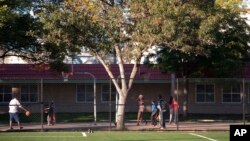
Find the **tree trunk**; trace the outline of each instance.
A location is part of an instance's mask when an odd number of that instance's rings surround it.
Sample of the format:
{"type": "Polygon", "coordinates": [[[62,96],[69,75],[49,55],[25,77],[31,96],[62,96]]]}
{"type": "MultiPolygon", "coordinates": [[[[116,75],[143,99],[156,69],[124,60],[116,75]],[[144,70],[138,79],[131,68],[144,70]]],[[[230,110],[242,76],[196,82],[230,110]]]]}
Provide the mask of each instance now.
{"type": "MultiPolygon", "coordinates": [[[[117,128],[115,129],[119,130],[123,130],[125,129],[125,125],[124,122],[125,124],[124,118],[125,120],[125,108],[126,96],[124,96],[120,94],[119,95],[118,105],[117,114],[117,118],[116,116],[117,120],[117,128]]],[[[128,94],[123,94],[126,95],[128,94]]]]}

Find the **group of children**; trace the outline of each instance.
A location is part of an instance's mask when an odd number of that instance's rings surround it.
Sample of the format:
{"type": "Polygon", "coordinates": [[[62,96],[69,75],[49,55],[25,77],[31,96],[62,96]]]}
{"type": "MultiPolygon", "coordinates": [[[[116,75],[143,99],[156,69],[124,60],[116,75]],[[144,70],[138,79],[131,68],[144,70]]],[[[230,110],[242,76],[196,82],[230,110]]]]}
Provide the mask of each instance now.
{"type": "MultiPolygon", "coordinates": [[[[164,103],[168,106],[169,112],[169,124],[173,123],[172,122],[176,123],[177,119],[178,110],[179,106],[178,103],[173,96],[170,96],[169,99],[169,101],[164,103]]],[[[160,121],[159,110],[159,106],[158,108],[159,103],[154,100],[152,100],[151,107],[152,111],[151,116],[151,121],[153,126],[157,125],[157,122],[160,121]]]]}
{"type": "MultiPolygon", "coordinates": [[[[158,96],[157,102],[156,100],[152,100],[151,109],[152,109],[151,118],[152,125],[156,126],[159,121],[161,128],[165,128],[165,113],[167,110],[168,108],[169,112],[169,124],[171,124],[173,122],[177,123],[176,122],[178,111],[179,106],[178,103],[173,96],[170,96],[168,101],[163,100],[161,96],[158,96]]],[[[139,125],[141,121],[142,123],[144,110],[145,109],[144,104],[144,99],[142,94],[140,94],[137,99],[138,105],[137,126],[138,125],[139,125]]],[[[147,123],[146,119],[145,122],[146,123],[147,123]]]]}

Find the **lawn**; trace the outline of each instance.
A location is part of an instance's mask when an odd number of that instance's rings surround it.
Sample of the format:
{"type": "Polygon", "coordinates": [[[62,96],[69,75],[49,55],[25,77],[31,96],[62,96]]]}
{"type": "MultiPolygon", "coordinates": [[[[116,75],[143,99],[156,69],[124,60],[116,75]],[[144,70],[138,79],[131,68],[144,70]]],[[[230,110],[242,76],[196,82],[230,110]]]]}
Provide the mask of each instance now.
{"type": "Polygon", "coordinates": [[[116,131],[98,131],[93,133],[81,132],[10,132],[0,133],[0,140],[3,141],[58,141],[229,141],[229,132],[227,131],[220,131],[198,132],[189,132],[157,131],[142,131],[144,132],[137,131],[126,131],[122,132],[116,131]]]}

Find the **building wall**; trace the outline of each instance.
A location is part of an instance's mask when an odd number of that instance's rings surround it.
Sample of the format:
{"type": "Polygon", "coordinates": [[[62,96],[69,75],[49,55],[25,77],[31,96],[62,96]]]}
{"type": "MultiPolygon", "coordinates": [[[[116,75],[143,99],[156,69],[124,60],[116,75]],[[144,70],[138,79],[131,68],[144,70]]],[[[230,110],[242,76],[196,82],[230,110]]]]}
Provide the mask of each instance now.
{"type": "MultiPolygon", "coordinates": [[[[185,108],[184,107],[184,106],[187,101],[187,113],[196,114],[242,114],[243,112],[243,102],[229,103],[227,103],[223,102],[223,96],[222,91],[223,87],[223,83],[211,83],[215,85],[214,86],[215,95],[214,102],[205,103],[197,102],[196,99],[196,87],[197,83],[191,82],[189,82],[187,92],[188,97],[187,99],[184,93],[184,87],[182,84],[179,88],[179,102],[180,108],[178,112],[183,113],[185,108]]],[[[249,93],[248,88],[249,90],[249,84],[245,84],[244,88],[245,96],[245,111],[248,115],[250,112],[250,104],[248,98],[249,100],[249,93]]],[[[206,82],[203,83],[206,84],[206,82]]]]}
{"type": "MultiPolygon", "coordinates": [[[[74,84],[69,84],[65,83],[67,84],[45,84],[44,87],[44,92],[43,96],[44,98],[44,102],[47,103],[51,101],[52,100],[55,102],[56,106],[56,111],[59,112],[70,112],[74,113],[79,112],[92,112],[94,111],[93,106],[94,108],[93,102],[90,102],[80,103],[76,101],[76,85],[74,84]]],[[[126,108],[126,112],[136,112],[137,110],[137,103],[136,99],[139,94],[143,94],[145,99],[145,101],[146,111],[150,112],[151,110],[151,101],[153,98],[157,98],[159,94],[163,95],[166,99],[169,95],[170,89],[170,84],[134,84],[134,85],[130,92],[129,93],[127,100],[126,108]]],[[[97,92],[96,90],[97,96],[96,98],[97,102],[97,112],[108,112],[110,109],[109,105],[110,106],[109,102],[105,102],[101,101],[101,84],[97,84],[96,89],[97,87],[97,92]]],[[[115,102],[112,102],[111,108],[113,112],[114,110],[115,112],[115,102]]]]}
{"type": "MultiPolygon", "coordinates": [[[[181,82],[175,85],[176,88],[174,96],[178,98],[179,106],[180,106],[179,111],[180,114],[184,114],[185,112],[193,114],[242,114],[243,107],[242,102],[234,103],[223,103],[222,94],[222,87],[226,82],[219,83],[209,82],[209,84],[214,84],[215,99],[214,102],[206,103],[196,102],[196,84],[205,84],[208,82],[200,82],[198,83],[189,81],[186,90],[185,83],[181,82]]],[[[56,112],[63,113],[77,113],[94,112],[94,107],[93,102],[80,103],[76,101],[76,83],[47,83],[43,85],[43,90],[40,89],[40,84],[38,84],[39,88],[39,102],[35,103],[21,103],[33,112],[39,112],[42,110],[42,106],[40,102],[49,103],[52,99],[56,106],[56,112]]],[[[171,83],[135,83],[129,93],[127,99],[126,108],[126,112],[137,112],[137,102],[136,100],[139,94],[143,94],[145,100],[146,112],[151,112],[151,100],[156,99],[159,94],[163,96],[163,98],[167,100],[170,95],[171,83]]],[[[101,101],[101,83],[97,83],[97,98],[97,112],[109,112],[111,107],[112,112],[116,111],[115,110],[115,102],[112,102],[110,108],[110,103],[101,101]]],[[[250,83],[245,83],[244,90],[246,95],[245,100],[245,105],[246,113],[249,114],[250,112],[250,106],[249,89],[250,83]]],[[[0,103],[0,113],[4,113],[8,112],[8,102],[4,103],[0,103]]]]}

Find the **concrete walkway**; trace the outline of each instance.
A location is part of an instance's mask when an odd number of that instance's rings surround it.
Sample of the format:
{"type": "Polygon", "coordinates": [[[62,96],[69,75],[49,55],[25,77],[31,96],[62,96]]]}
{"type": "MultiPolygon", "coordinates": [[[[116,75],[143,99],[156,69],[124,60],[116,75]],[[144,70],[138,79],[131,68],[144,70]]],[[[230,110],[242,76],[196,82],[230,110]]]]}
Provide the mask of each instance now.
{"type": "MultiPolygon", "coordinates": [[[[159,129],[159,127],[158,126],[154,126],[149,123],[145,125],[146,124],[143,124],[138,126],[137,127],[136,122],[127,122],[126,124],[125,122],[126,130],[131,131],[178,131],[229,131],[230,127],[230,125],[237,125],[241,124],[242,125],[244,123],[236,122],[179,122],[179,124],[172,124],[170,125],[166,123],[166,129],[159,129]]],[[[23,127],[22,131],[86,131],[89,129],[96,131],[111,131],[116,130],[115,126],[113,123],[105,122],[98,122],[95,124],[90,122],[88,123],[58,123],[53,126],[34,124],[23,124],[24,129],[23,127]]],[[[0,124],[0,132],[15,131],[21,131],[14,126],[14,130],[9,130],[8,124],[0,124]]],[[[244,124],[250,125],[250,123],[246,123],[244,124]]]]}

